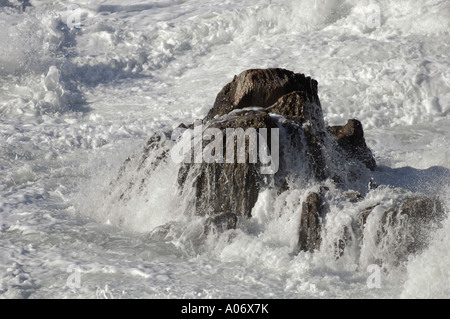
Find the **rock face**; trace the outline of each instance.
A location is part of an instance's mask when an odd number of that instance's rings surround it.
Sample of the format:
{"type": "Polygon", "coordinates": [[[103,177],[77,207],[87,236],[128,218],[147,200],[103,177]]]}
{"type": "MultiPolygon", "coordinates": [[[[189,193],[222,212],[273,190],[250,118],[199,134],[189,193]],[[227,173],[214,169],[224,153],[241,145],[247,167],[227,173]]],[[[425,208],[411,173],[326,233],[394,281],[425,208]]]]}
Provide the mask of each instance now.
{"type": "MultiPolygon", "coordinates": [[[[279,197],[290,188],[290,181],[300,179],[305,184],[323,184],[331,181],[339,189],[347,180],[361,178],[361,171],[369,174],[378,167],[370,148],[366,145],[362,123],[355,119],[349,119],[346,125],[326,127],[318,94],[318,82],[309,77],[282,69],[250,69],[238,75],[220,91],[212,108],[201,122],[200,136],[202,140],[196,142],[195,125],[180,125],[180,129],[194,132],[191,145],[198,145],[204,152],[208,150],[214,161],[195,161],[191,155],[188,161],[181,163],[178,175],[179,193],[190,202],[186,213],[206,217],[205,229],[215,228],[218,232],[236,228],[240,220],[252,218],[252,211],[262,189],[276,189],[279,197]],[[271,161],[276,169],[269,173],[263,170],[267,167],[266,155],[270,155],[271,161]],[[242,158],[238,153],[239,145],[246,147],[242,158]],[[203,138],[213,131],[214,137],[203,138]],[[243,135],[228,135],[241,131],[243,135]],[[208,148],[212,143],[216,147],[208,148]]],[[[439,200],[425,197],[413,197],[397,203],[385,212],[379,223],[378,241],[382,242],[391,229],[400,229],[398,250],[396,254],[404,256],[426,246],[426,230],[429,225],[442,219],[444,212],[439,200]],[[408,227],[398,227],[406,223],[408,227]]],[[[298,235],[298,251],[314,252],[321,249],[322,238],[329,211],[329,203],[324,195],[328,188],[322,185],[319,192],[310,192],[302,204],[298,235]]],[[[174,145],[169,143],[167,138],[170,134],[152,136],[136,166],[138,173],[144,171],[149,174],[160,163],[169,160],[170,148],[174,145]]],[[[358,221],[344,226],[343,237],[336,240],[334,254],[337,259],[344,254],[354,232],[363,233],[368,220],[375,215],[376,205],[361,211],[358,221]]],[[[132,190],[143,186],[144,179],[131,181],[118,200],[126,201],[132,190]]],[[[348,201],[357,205],[365,196],[358,191],[344,193],[348,201]]]]}
{"type": "MultiPolygon", "coordinates": [[[[244,131],[248,129],[273,128],[277,127],[275,123],[266,112],[252,111],[242,111],[233,116],[229,117],[222,121],[211,122],[207,127],[209,129],[213,128],[218,129],[223,133],[223,163],[203,163],[184,164],[180,170],[178,179],[180,187],[189,193],[193,188],[195,191],[195,196],[192,200],[193,208],[196,214],[202,216],[206,215],[211,216],[226,214],[249,218],[251,215],[251,211],[257,200],[260,189],[261,179],[260,166],[260,162],[252,163],[249,160],[250,152],[245,152],[245,163],[240,163],[235,155],[232,163],[227,163],[227,159],[233,154],[227,154],[226,145],[226,129],[236,129],[240,128],[244,131]],[[193,178],[187,178],[190,174],[193,178]],[[188,185],[185,184],[189,181],[188,185]]],[[[233,151],[236,149],[237,139],[234,143],[233,151]]],[[[248,150],[248,140],[246,149],[248,150]]]]}
{"type": "MultiPolygon", "coordinates": [[[[391,250],[392,258],[396,263],[406,260],[408,255],[419,252],[428,246],[430,232],[434,231],[440,226],[446,215],[441,201],[436,197],[415,196],[403,199],[382,212],[376,226],[377,231],[375,236],[371,239],[378,247],[391,250]],[[386,242],[389,237],[393,242],[386,242]]],[[[364,228],[368,227],[368,218],[382,205],[375,205],[364,210],[360,215],[360,223],[362,232],[364,235],[364,228]]]]}
{"type": "Polygon", "coordinates": [[[375,170],[377,166],[375,160],[371,151],[367,146],[365,141],[364,136],[363,128],[361,122],[355,119],[350,119],[352,120],[348,120],[347,124],[343,126],[334,126],[329,128],[329,129],[337,141],[340,147],[345,150],[348,158],[352,158],[360,161],[364,163],[366,167],[372,170],[375,170]]]}
{"type": "MultiPolygon", "coordinates": [[[[343,148],[334,138],[325,124],[317,90],[317,81],[303,75],[282,69],[254,69],[245,71],[234,78],[232,82],[226,85],[218,95],[213,107],[203,121],[204,127],[219,129],[224,137],[228,129],[279,129],[282,135],[277,146],[281,157],[278,170],[270,178],[260,173],[261,163],[248,163],[249,154],[246,152],[246,163],[226,162],[227,156],[225,147],[223,152],[226,163],[216,163],[185,164],[180,171],[179,178],[180,187],[189,191],[193,188],[196,195],[193,199],[193,210],[199,215],[233,214],[239,217],[249,218],[253,207],[257,200],[260,189],[269,178],[277,188],[282,188],[285,182],[294,172],[288,157],[298,157],[306,169],[306,176],[312,180],[323,181],[337,174],[328,168],[328,158],[333,156],[327,149],[327,141],[332,140],[334,151],[340,154],[349,153],[357,159],[369,160],[370,151],[367,147],[363,149],[364,141],[362,129],[354,132],[349,129],[348,135],[341,138],[343,142],[347,136],[352,143],[342,143],[343,148]],[[189,185],[185,184],[187,180],[191,181],[189,185]],[[195,176],[188,180],[188,175],[195,176]],[[367,152],[360,156],[361,151],[367,152]]],[[[371,163],[375,166],[373,156],[371,163]]],[[[268,140],[272,140],[269,133],[268,140]]]]}
{"type": "Polygon", "coordinates": [[[274,68],[276,69],[253,69],[245,71],[234,77],[233,81],[225,86],[218,95],[213,107],[209,112],[205,118],[206,122],[212,119],[216,116],[221,116],[227,114],[235,109],[241,109],[253,106],[268,107],[275,103],[279,98],[288,93],[295,91],[302,91],[307,100],[320,106],[319,99],[317,93],[317,81],[314,80],[301,74],[296,74],[289,70],[274,68]]]}
{"type": "Polygon", "coordinates": [[[326,214],[326,204],[322,193],[313,192],[307,196],[306,201],[302,203],[302,210],[299,233],[298,250],[313,252],[316,250],[320,249],[322,222],[326,214]]]}

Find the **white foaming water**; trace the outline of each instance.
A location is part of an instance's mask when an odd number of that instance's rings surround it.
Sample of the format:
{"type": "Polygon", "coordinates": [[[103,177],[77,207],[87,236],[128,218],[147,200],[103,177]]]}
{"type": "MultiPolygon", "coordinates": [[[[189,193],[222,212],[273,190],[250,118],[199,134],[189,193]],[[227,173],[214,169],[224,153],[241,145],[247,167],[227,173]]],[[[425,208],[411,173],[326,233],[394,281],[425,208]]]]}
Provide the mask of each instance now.
{"type": "Polygon", "coordinates": [[[145,184],[144,193],[136,194],[123,206],[113,201],[127,185],[111,186],[127,156],[139,156],[150,135],[205,116],[220,89],[241,71],[251,68],[281,67],[311,76],[319,82],[319,95],[328,124],[344,124],[348,118],[358,118],[363,124],[368,145],[372,148],[380,168],[373,174],[377,183],[440,196],[450,207],[450,73],[448,54],[450,7],[446,0],[360,1],[220,1],[216,0],[158,1],[96,1],[32,1],[24,8],[19,1],[0,1],[0,221],[0,296],[4,298],[245,298],[274,297],[278,298],[345,297],[388,298],[415,297],[449,297],[449,218],[433,236],[429,248],[381,276],[381,287],[369,289],[367,268],[383,251],[381,247],[353,246],[337,261],[329,253],[342,228],[332,226],[351,223],[359,209],[404,196],[383,188],[368,193],[360,207],[333,200],[322,252],[293,254],[302,201],[314,186],[303,185],[277,198],[270,190],[261,192],[251,218],[234,230],[200,241],[202,219],[181,215],[184,202],[175,193],[177,167],[171,163],[164,164],[145,184]],[[68,280],[74,265],[80,270],[80,287],[72,287],[68,280]],[[279,214],[285,202],[289,213],[279,214]]]}

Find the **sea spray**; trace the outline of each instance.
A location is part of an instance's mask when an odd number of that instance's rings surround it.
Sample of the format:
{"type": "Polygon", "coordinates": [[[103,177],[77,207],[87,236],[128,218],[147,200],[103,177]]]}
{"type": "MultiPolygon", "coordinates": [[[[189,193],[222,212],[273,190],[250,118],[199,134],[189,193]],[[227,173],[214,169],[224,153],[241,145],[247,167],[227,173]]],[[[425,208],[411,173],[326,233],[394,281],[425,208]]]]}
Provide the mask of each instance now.
{"type": "MultiPolygon", "coordinates": [[[[125,160],[134,153],[141,155],[145,144],[154,132],[164,131],[205,116],[218,91],[234,74],[252,67],[283,67],[308,73],[319,81],[325,118],[329,125],[344,125],[348,118],[355,117],[364,124],[367,142],[371,146],[380,169],[374,182],[445,197],[441,181],[449,167],[448,76],[448,3],[440,0],[368,1],[242,1],[236,2],[188,0],[150,3],[139,0],[132,4],[102,3],[80,0],[81,29],[64,30],[70,12],[65,4],[52,1],[33,1],[23,11],[9,6],[0,8],[2,45],[0,59],[0,238],[0,296],[7,298],[265,298],[384,298],[411,297],[444,298],[448,296],[447,222],[428,248],[400,266],[389,267],[389,278],[379,264],[371,264],[370,250],[364,249],[368,268],[358,261],[362,250],[357,244],[347,245],[340,259],[334,259],[335,241],[356,211],[397,198],[386,189],[371,190],[359,205],[334,196],[322,252],[294,254],[302,203],[308,192],[318,192],[318,187],[299,180],[288,180],[287,184],[296,186],[278,196],[271,190],[261,191],[251,218],[237,228],[220,233],[210,232],[208,240],[196,240],[203,231],[204,219],[200,217],[182,220],[160,209],[153,223],[142,218],[133,225],[134,212],[120,206],[107,207],[111,195],[116,199],[120,192],[109,194],[110,186],[125,160]],[[40,109],[36,107],[40,96],[47,93],[43,81],[51,65],[62,71],[59,81],[69,103],[63,98],[40,109]],[[73,273],[67,269],[80,269],[80,288],[66,286],[73,273]],[[111,216],[124,216],[124,225],[111,216]],[[345,211],[344,218],[337,218],[338,211],[345,211]]],[[[150,211],[144,198],[137,196],[134,208],[150,211]]],[[[153,208],[169,208],[165,194],[153,208]]],[[[165,179],[161,173],[161,184],[168,186],[170,177],[165,179]]]]}

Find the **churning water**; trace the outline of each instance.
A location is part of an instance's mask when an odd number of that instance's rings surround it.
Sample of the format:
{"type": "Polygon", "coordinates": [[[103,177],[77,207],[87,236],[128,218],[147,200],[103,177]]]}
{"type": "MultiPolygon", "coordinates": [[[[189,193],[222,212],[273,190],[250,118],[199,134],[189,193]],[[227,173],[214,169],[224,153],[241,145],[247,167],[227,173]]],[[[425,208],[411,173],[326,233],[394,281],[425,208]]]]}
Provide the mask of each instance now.
{"type": "MultiPolygon", "coordinates": [[[[288,0],[232,1],[207,0],[101,1],[0,1],[0,6],[0,212],[0,297],[7,298],[386,298],[417,297],[429,298],[450,297],[450,222],[447,217],[442,229],[434,233],[429,247],[403,264],[389,267],[371,286],[371,259],[388,252],[369,246],[355,247],[337,261],[325,252],[293,254],[301,204],[310,186],[302,186],[278,198],[269,189],[261,192],[251,218],[236,229],[201,241],[202,219],[182,215],[183,199],[176,196],[177,165],[165,164],[147,181],[145,192],[132,198],[125,206],[111,200],[117,190],[112,185],[125,158],[140,153],[151,134],[205,117],[222,87],[243,70],[251,68],[281,67],[310,76],[319,81],[319,93],[325,117],[329,125],[345,124],[350,117],[359,119],[380,167],[374,174],[378,182],[391,186],[369,192],[359,208],[401,197],[391,187],[437,195],[450,207],[450,62],[449,57],[450,3],[445,0],[416,0],[386,1],[288,0]],[[288,205],[291,213],[279,215],[281,205],[288,205]]],[[[357,207],[333,202],[324,240],[339,230],[332,227],[355,217],[357,207]]]]}

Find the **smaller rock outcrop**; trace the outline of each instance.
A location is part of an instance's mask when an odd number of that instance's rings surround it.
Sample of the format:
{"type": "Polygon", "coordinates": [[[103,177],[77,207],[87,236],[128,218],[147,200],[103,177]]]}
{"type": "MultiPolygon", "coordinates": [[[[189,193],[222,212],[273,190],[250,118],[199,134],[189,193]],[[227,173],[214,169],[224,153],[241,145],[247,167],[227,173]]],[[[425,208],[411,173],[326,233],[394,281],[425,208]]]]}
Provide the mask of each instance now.
{"type": "Polygon", "coordinates": [[[304,251],[313,252],[320,249],[321,239],[322,221],[327,212],[326,202],[323,196],[323,189],[320,190],[322,191],[310,193],[302,204],[302,208],[299,232],[298,251],[304,251]]]}
{"type": "Polygon", "coordinates": [[[365,141],[363,128],[361,122],[355,119],[349,119],[346,125],[342,126],[333,126],[329,127],[330,132],[332,133],[339,145],[346,153],[348,159],[355,159],[362,162],[372,171],[376,169],[377,165],[372,153],[365,141]]]}
{"type": "MultiPolygon", "coordinates": [[[[422,251],[429,243],[430,233],[440,227],[442,222],[446,215],[441,201],[437,197],[416,196],[412,197],[408,197],[396,203],[381,214],[381,218],[377,219],[377,232],[375,238],[372,238],[380,249],[389,249],[396,262],[406,260],[407,256],[422,251]]],[[[361,233],[364,234],[364,229],[367,225],[369,216],[380,206],[376,205],[364,210],[360,215],[361,233]]]]}

